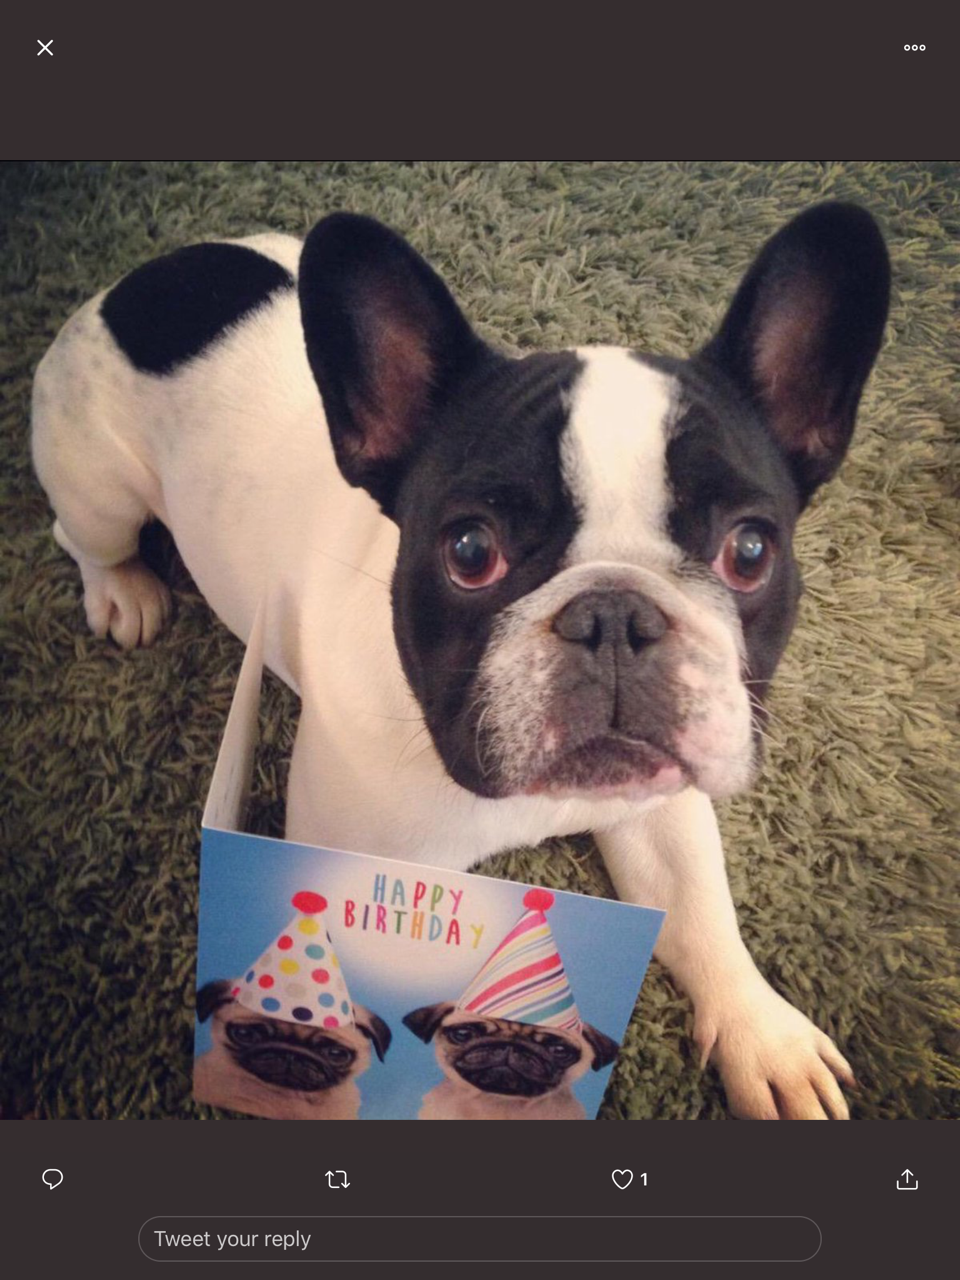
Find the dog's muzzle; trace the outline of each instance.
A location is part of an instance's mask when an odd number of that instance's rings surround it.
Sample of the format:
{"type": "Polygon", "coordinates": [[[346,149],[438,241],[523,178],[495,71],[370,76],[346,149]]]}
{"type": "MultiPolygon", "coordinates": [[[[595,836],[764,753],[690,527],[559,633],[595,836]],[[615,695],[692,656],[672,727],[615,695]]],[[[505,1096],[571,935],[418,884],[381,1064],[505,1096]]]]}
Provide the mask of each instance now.
{"type": "Polygon", "coordinates": [[[300,1050],[271,1045],[260,1048],[251,1049],[236,1056],[239,1066],[265,1083],[279,1087],[302,1092],[314,1092],[332,1087],[340,1082],[342,1075],[310,1053],[300,1050]]]}
{"type": "Polygon", "coordinates": [[[515,1042],[494,1041],[470,1047],[457,1057],[453,1064],[455,1069],[468,1083],[485,1092],[518,1097],[538,1097],[555,1088],[563,1076],[564,1068],[551,1060],[535,1047],[515,1042]]]}

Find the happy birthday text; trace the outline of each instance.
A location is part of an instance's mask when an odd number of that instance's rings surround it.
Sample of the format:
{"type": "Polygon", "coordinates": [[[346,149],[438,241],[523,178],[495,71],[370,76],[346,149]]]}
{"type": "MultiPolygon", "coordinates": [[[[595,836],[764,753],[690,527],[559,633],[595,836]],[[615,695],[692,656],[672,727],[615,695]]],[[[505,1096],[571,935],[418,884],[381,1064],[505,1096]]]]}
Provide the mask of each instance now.
{"type": "Polygon", "coordinates": [[[416,880],[411,886],[400,877],[390,878],[385,874],[376,874],[369,902],[358,903],[348,898],[344,904],[344,924],[346,928],[408,937],[415,941],[439,942],[476,949],[480,942],[485,926],[462,918],[461,908],[464,891],[416,880]]]}

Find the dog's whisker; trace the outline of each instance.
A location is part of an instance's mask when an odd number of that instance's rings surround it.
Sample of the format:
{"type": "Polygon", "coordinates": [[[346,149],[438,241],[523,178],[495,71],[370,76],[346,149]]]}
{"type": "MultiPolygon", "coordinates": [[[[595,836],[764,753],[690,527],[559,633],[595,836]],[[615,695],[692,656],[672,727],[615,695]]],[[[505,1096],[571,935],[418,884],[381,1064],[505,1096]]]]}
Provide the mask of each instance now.
{"type": "Polygon", "coordinates": [[[482,776],[487,777],[487,771],[482,760],[481,737],[482,724],[492,707],[488,704],[481,712],[476,724],[475,733],[475,752],[478,766],[482,776]]]}
{"type": "Polygon", "coordinates": [[[751,707],[758,714],[765,724],[772,725],[779,728],[785,726],[782,718],[754,696],[749,694],[751,707]]]}
{"type": "Polygon", "coordinates": [[[322,549],[318,548],[312,548],[314,552],[344,567],[352,570],[388,588],[392,585],[387,581],[376,576],[363,568],[341,559],[322,549]]]}
{"type": "Polygon", "coordinates": [[[478,666],[470,667],[449,667],[429,664],[423,667],[426,670],[448,674],[477,674],[482,669],[478,666]]]}
{"type": "Polygon", "coordinates": [[[418,716],[404,717],[388,715],[363,709],[358,709],[358,713],[381,719],[387,720],[400,723],[423,723],[423,716],[418,716]]]}
{"type": "Polygon", "coordinates": [[[405,766],[406,763],[412,763],[412,759],[406,762],[404,760],[404,755],[422,734],[428,731],[425,723],[418,728],[404,744],[400,752],[394,765],[394,772],[405,766]]]}
{"type": "Polygon", "coordinates": [[[408,767],[412,765],[429,751],[430,751],[433,745],[432,740],[427,742],[411,757],[405,762],[405,766],[408,767]]]}

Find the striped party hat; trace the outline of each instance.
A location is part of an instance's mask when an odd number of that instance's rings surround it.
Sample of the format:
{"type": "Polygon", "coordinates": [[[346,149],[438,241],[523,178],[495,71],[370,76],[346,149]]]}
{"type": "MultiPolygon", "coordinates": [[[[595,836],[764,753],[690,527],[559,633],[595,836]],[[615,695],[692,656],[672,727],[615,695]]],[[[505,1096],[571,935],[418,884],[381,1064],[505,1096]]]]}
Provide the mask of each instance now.
{"type": "Polygon", "coordinates": [[[355,1019],[352,1002],[328,930],[319,918],[327,907],[327,900],[319,893],[300,890],[290,901],[297,913],[268,949],[232,984],[231,995],[243,1007],[288,1022],[331,1029],[352,1025],[355,1019]]]}
{"type": "Polygon", "coordinates": [[[576,1032],[580,1029],[580,1017],[546,914],[554,902],[553,894],[543,889],[531,889],[524,896],[524,914],[486,961],[460,998],[456,1008],[481,1015],[576,1032]]]}

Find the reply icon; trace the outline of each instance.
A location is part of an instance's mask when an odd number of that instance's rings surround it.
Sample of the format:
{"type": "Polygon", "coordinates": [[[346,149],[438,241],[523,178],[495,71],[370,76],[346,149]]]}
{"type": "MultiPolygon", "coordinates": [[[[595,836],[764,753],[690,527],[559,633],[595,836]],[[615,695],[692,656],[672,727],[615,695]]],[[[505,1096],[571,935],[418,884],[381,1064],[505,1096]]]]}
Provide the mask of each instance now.
{"type": "Polygon", "coordinates": [[[43,1171],[42,1176],[42,1181],[52,1190],[63,1182],[63,1174],[60,1170],[51,1168],[43,1171]]]}

